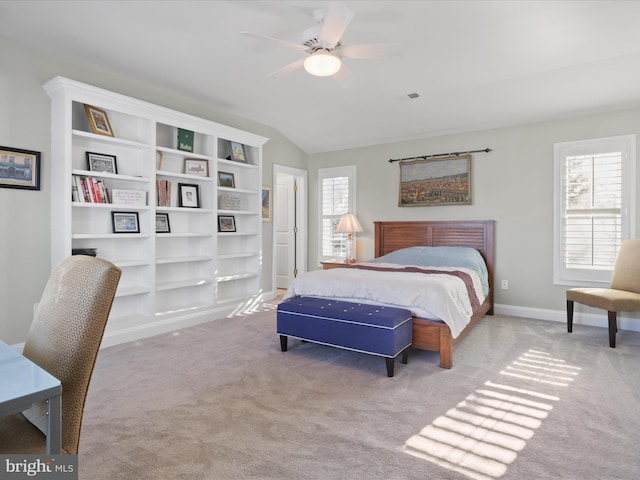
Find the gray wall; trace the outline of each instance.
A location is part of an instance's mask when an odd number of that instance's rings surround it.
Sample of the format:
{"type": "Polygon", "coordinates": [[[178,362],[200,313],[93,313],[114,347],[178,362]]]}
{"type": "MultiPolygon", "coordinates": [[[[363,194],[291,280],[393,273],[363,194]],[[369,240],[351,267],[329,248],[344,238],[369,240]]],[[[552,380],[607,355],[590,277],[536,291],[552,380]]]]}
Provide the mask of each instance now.
{"type": "MultiPolygon", "coordinates": [[[[40,151],[42,155],[41,191],[34,191],[0,188],[0,339],[9,344],[24,342],[31,323],[34,303],[38,302],[50,272],[50,223],[49,200],[51,192],[50,183],[50,100],[42,88],[43,84],[55,76],[62,76],[255,133],[270,138],[263,151],[263,184],[272,185],[273,163],[303,169],[307,168],[307,155],[273,128],[231,115],[189,97],[188,92],[165,89],[138,80],[126,72],[111,72],[93,66],[89,67],[73,60],[32,48],[0,36],[0,146],[40,151]]],[[[267,293],[273,291],[272,278],[272,224],[263,223],[263,290],[267,293]]]]}
{"type": "MultiPolygon", "coordinates": [[[[310,192],[310,239],[317,238],[317,172],[319,168],[342,165],[357,165],[357,215],[365,230],[356,237],[358,259],[373,257],[373,222],[377,220],[470,220],[496,220],[496,259],[495,278],[497,286],[495,302],[504,306],[525,307],[533,317],[535,309],[564,311],[566,287],[553,285],[553,143],[634,133],[640,132],[640,109],[617,112],[523,126],[503,128],[367,147],[310,156],[309,164],[310,192]],[[472,206],[398,207],[399,165],[388,163],[388,159],[449,152],[481,149],[492,148],[492,152],[474,154],[472,160],[472,206]],[[509,280],[509,290],[500,290],[500,279],[509,280]]],[[[309,242],[310,266],[316,266],[318,259],[318,242],[309,242]]]]}
{"type": "MultiPolygon", "coordinates": [[[[552,284],[553,212],[553,143],[640,132],[640,109],[636,109],[551,122],[417,140],[308,156],[273,128],[230,115],[190,98],[187,92],[168,90],[142,82],[124,72],[104,71],[0,37],[0,145],[42,151],[41,190],[37,192],[0,188],[0,339],[8,343],[24,342],[31,321],[33,304],[37,302],[49,274],[50,120],[50,102],[41,85],[59,75],[256,133],[270,138],[264,149],[263,184],[272,185],[273,163],[309,170],[309,268],[317,268],[317,168],[355,164],[357,168],[357,214],[365,229],[357,238],[357,252],[360,260],[373,256],[373,220],[453,219],[492,219],[496,221],[496,280],[509,279],[509,291],[496,290],[496,302],[504,310],[522,308],[530,317],[539,308],[545,318],[550,310],[559,313],[564,309],[564,288],[552,284]],[[472,206],[455,206],[397,208],[399,166],[386,160],[424,154],[485,148],[494,149],[490,154],[475,154],[472,161],[472,206]]],[[[272,223],[263,223],[263,290],[268,293],[272,291],[272,223]]]]}

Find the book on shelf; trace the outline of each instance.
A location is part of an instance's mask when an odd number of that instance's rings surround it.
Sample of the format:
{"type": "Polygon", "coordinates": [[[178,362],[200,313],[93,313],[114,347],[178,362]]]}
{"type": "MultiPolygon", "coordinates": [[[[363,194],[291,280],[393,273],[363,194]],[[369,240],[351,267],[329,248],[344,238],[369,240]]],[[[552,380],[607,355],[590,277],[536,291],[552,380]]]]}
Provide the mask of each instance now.
{"type": "Polygon", "coordinates": [[[182,151],[191,152],[193,153],[194,149],[194,132],[189,130],[178,128],[177,131],[177,149],[182,151]]]}
{"type": "Polygon", "coordinates": [[[171,206],[171,181],[160,179],[158,179],[156,183],[157,206],[162,206],[167,207],[171,206]]]}
{"type": "Polygon", "coordinates": [[[102,180],[91,177],[87,177],[76,175],[72,175],[72,199],[74,202],[85,203],[111,203],[110,195],[110,191],[104,184],[102,180]]]}

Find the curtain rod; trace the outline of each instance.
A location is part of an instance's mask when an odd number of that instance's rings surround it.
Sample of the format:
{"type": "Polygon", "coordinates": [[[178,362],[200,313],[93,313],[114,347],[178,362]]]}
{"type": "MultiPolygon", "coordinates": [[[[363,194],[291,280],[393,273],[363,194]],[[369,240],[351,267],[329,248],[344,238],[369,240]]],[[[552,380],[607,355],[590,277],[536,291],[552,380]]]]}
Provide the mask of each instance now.
{"type": "Polygon", "coordinates": [[[435,154],[418,156],[399,159],[389,159],[388,162],[391,163],[401,161],[422,159],[426,159],[435,157],[446,156],[456,156],[465,154],[485,152],[486,154],[492,150],[488,148],[483,149],[466,151],[435,154]]]}

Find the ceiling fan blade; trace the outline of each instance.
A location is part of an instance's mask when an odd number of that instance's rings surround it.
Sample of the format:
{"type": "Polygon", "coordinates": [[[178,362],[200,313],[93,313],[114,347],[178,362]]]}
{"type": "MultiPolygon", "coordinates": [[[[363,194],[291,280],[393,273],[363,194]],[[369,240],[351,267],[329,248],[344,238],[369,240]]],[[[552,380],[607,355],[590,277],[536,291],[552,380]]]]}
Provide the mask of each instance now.
{"type": "Polygon", "coordinates": [[[267,75],[267,78],[283,76],[303,66],[305,58],[296,61],[283,67],[280,69],[267,75]]]}
{"type": "Polygon", "coordinates": [[[370,44],[354,45],[340,46],[340,55],[344,58],[356,59],[360,58],[364,59],[369,58],[382,58],[400,55],[404,50],[402,45],[390,43],[392,44],[370,44]]]}
{"type": "Polygon", "coordinates": [[[345,6],[336,2],[332,2],[324,19],[320,33],[319,40],[326,48],[331,49],[339,42],[354,16],[354,12],[345,6]]]}
{"type": "Polygon", "coordinates": [[[350,70],[345,66],[344,61],[340,69],[337,73],[333,75],[334,78],[341,88],[348,88],[353,82],[354,77],[350,70]]]}
{"type": "Polygon", "coordinates": [[[264,35],[246,31],[242,31],[241,34],[255,37],[268,40],[290,48],[294,48],[295,49],[304,51],[307,47],[303,45],[271,37],[264,35]]]}

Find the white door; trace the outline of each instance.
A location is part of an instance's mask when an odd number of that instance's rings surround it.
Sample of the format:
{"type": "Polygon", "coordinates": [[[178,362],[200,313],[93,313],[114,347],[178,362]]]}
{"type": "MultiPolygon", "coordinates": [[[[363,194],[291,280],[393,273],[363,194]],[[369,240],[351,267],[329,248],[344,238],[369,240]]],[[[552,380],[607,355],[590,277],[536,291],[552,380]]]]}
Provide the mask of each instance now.
{"type": "Polygon", "coordinates": [[[277,177],[276,193],[275,197],[276,203],[275,207],[277,214],[274,215],[276,276],[276,287],[285,289],[289,287],[290,282],[295,272],[295,193],[294,189],[295,183],[295,177],[291,175],[279,173],[277,177]]]}
{"type": "Polygon", "coordinates": [[[275,164],[273,176],[275,185],[274,190],[273,264],[274,284],[276,288],[288,288],[293,278],[298,275],[307,271],[307,181],[308,173],[304,170],[275,164]]]}

